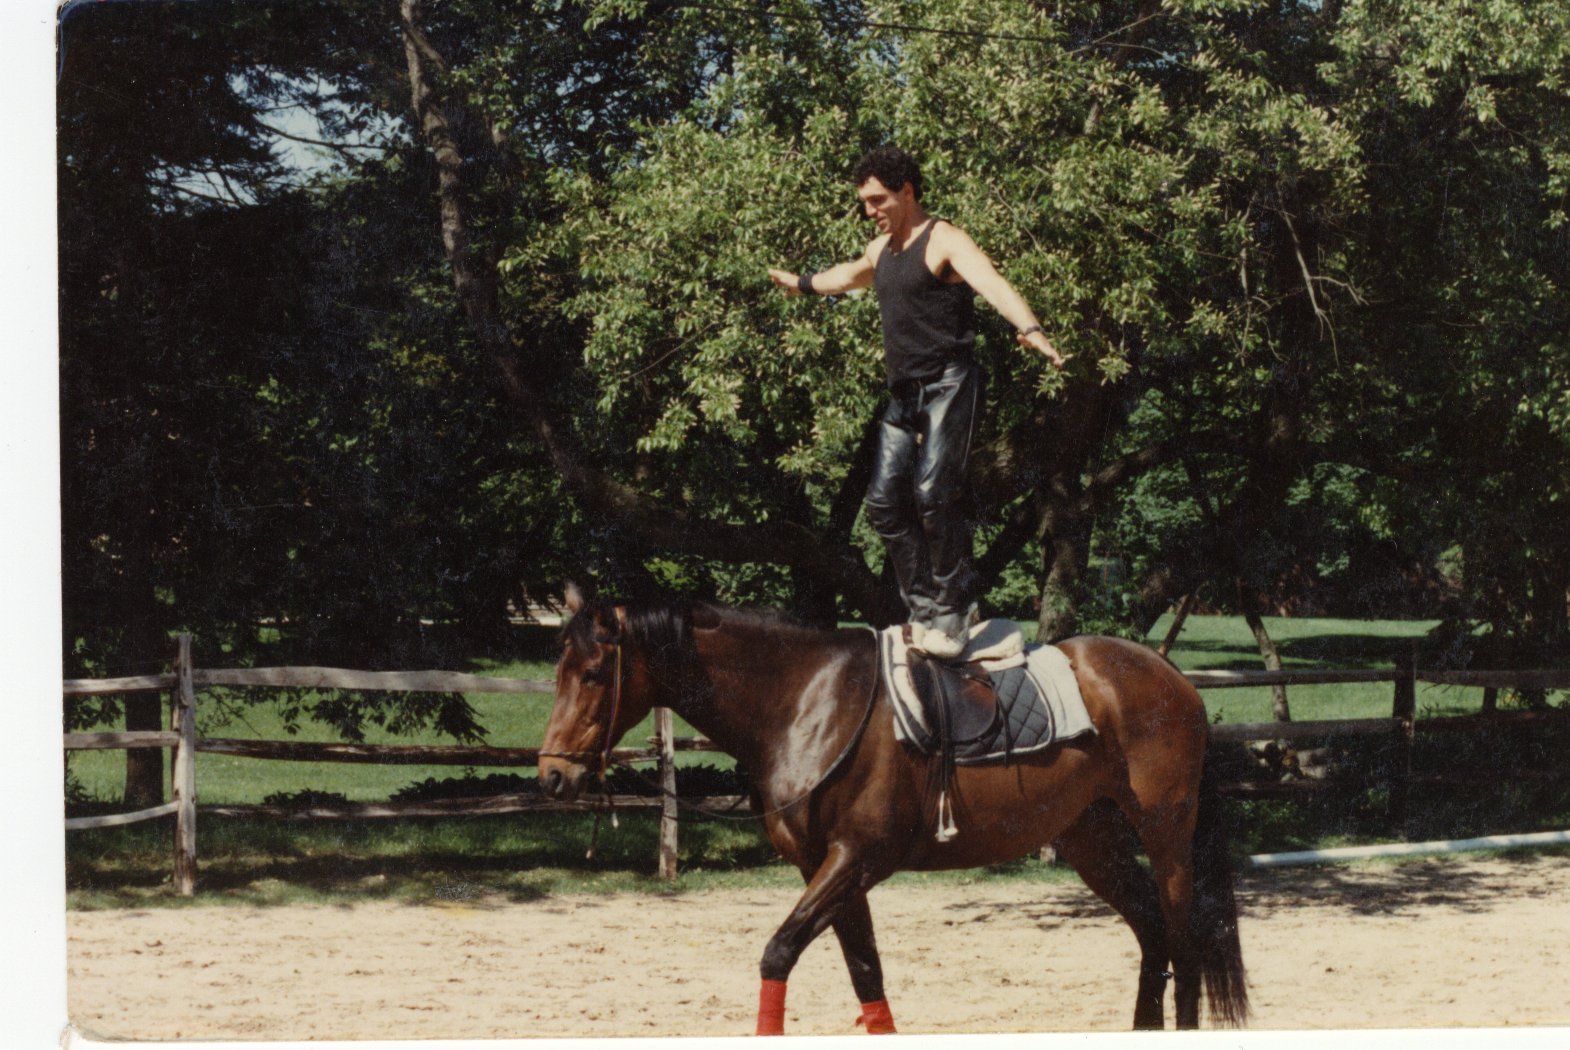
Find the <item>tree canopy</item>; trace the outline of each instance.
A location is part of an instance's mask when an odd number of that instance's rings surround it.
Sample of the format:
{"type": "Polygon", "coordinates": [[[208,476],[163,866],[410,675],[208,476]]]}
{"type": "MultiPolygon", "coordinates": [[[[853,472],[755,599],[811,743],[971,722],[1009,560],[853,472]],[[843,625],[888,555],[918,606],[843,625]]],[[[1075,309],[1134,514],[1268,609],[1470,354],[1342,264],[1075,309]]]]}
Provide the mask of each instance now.
{"type": "MultiPolygon", "coordinates": [[[[997,612],[1038,619],[1048,637],[1085,629],[1142,631],[1177,598],[1198,591],[1218,605],[1434,615],[1520,654],[1563,645],[1570,633],[1570,296],[1570,11],[1552,2],[1139,0],[785,0],[750,7],[682,0],[304,0],[68,5],[58,83],[66,650],[73,674],[162,660],[168,631],[185,627],[244,661],[264,652],[389,667],[442,658],[443,623],[470,640],[498,636],[510,606],[549,600],[568,576],[628,594],[655,588],[786,606],[811,619],[893,617],[898,598],[860,511],[882,371],[871,297],[790,301],[770,290],[767,266],[816,269],[859,252],[871,235],[847,178],[864,149],[895,141],[923,161],[930,211],[964,226],[1032,305],[1072,365],[1058,376],[1020,352],[1002,320],[984,311],[978,351],[991,381],[971,474],[978,561],[997,612]]],[[[461,707],[432,714],[457,734],[474,730],[461,707]]]]}

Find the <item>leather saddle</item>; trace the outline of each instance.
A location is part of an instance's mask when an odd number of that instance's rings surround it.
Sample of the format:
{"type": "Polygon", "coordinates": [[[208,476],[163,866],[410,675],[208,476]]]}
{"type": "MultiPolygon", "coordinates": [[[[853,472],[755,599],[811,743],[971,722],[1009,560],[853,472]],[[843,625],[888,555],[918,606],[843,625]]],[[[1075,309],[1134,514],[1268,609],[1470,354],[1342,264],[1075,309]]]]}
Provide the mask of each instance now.
{"type": "Polygon", "coordinates": [[[976,663],[951,664],[912,650],[909,664],[912,683],[921,702],[928,726],[937,728],[940,742],[958,747],[995,737],[1004,717],[990,675],[976,663]]]}

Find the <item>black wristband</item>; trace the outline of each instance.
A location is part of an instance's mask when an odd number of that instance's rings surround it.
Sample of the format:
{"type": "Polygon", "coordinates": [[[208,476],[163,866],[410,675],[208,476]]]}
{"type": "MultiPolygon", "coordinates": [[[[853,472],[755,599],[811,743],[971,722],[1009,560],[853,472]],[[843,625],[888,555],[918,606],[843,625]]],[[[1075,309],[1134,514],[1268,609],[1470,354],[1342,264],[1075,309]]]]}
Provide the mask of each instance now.
{"type": "Polygon", "coordinates": [[[1038,323],[1020,331],[1019,335],[1023,337],[1036,332],[1044,332],[1044,329],[1038,323]]]}
{"type": "Polygon", "coordinates": [[[804,294],[815,294],[812,285],[813,274],[801,274],[798,279],[798,289],[804,294]]]}

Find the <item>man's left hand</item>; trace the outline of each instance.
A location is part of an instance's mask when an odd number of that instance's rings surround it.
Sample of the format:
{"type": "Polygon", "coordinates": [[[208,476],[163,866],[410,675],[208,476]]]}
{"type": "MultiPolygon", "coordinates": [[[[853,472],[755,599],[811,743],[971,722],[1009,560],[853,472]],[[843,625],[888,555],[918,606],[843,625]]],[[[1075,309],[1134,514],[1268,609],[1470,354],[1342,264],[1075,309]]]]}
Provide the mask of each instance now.
{"type": "Polygon", "coordinates": [[[1017,334],[1017,340],[1021,346],[1035,350],[1043,355],[1056,367],[1060,369],[1064,367],[1072,355],[1061,355],[1051,342],[1042,331],[1036,330],[1026,334],[1017,334]]]}

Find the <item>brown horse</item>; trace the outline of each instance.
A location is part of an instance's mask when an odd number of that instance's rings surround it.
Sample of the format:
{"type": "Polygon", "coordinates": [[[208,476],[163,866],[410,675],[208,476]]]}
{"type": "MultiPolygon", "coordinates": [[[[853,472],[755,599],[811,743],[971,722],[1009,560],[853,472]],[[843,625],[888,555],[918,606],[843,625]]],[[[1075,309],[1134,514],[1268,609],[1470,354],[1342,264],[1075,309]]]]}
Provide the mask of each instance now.
{"type": "Polygon", "coordinates": [[[1202,985],[1209,997],[1211,1018],[1230,1025],[1246,1021],[1247,1001],[1227,845],[1204,768],[1208,733],[1201,697],[1173,666],[1143,646],[1110,637],[1082,637],[1063,641],[1097,733],[1005,765],[959,768],[948,791],[960,835],[938,842],[931,761],[897,742],[871,630],[821,630],[792,625],[775,616],[696,603],[593,604],[570,589],[564,650],[556,669],[556,697],[538,765],[542,785],[553,798],[577,799],[591,773],[602,772],[610,747],[655,706],[670,707],[736,759],[753,784],[751,801],[777,851],[804,874],[807,889],[763,951],[758,1034],[782,1033],[785,983],[801,952],[827,928],[836,931],[869,1032],[893,1031],[867,899],[868,890],[897,870],[957,869],[1007,862],[1048,845],[1130,924],[1142,954],[1133,1019],[1135,1028],[1162,1028],[1166,981],[1175,976],[1176,1026],[1197,1028],[1202,985]],[[1135,854],[1140,844],[1150,860],[1148,873],[1135,854]]]}

